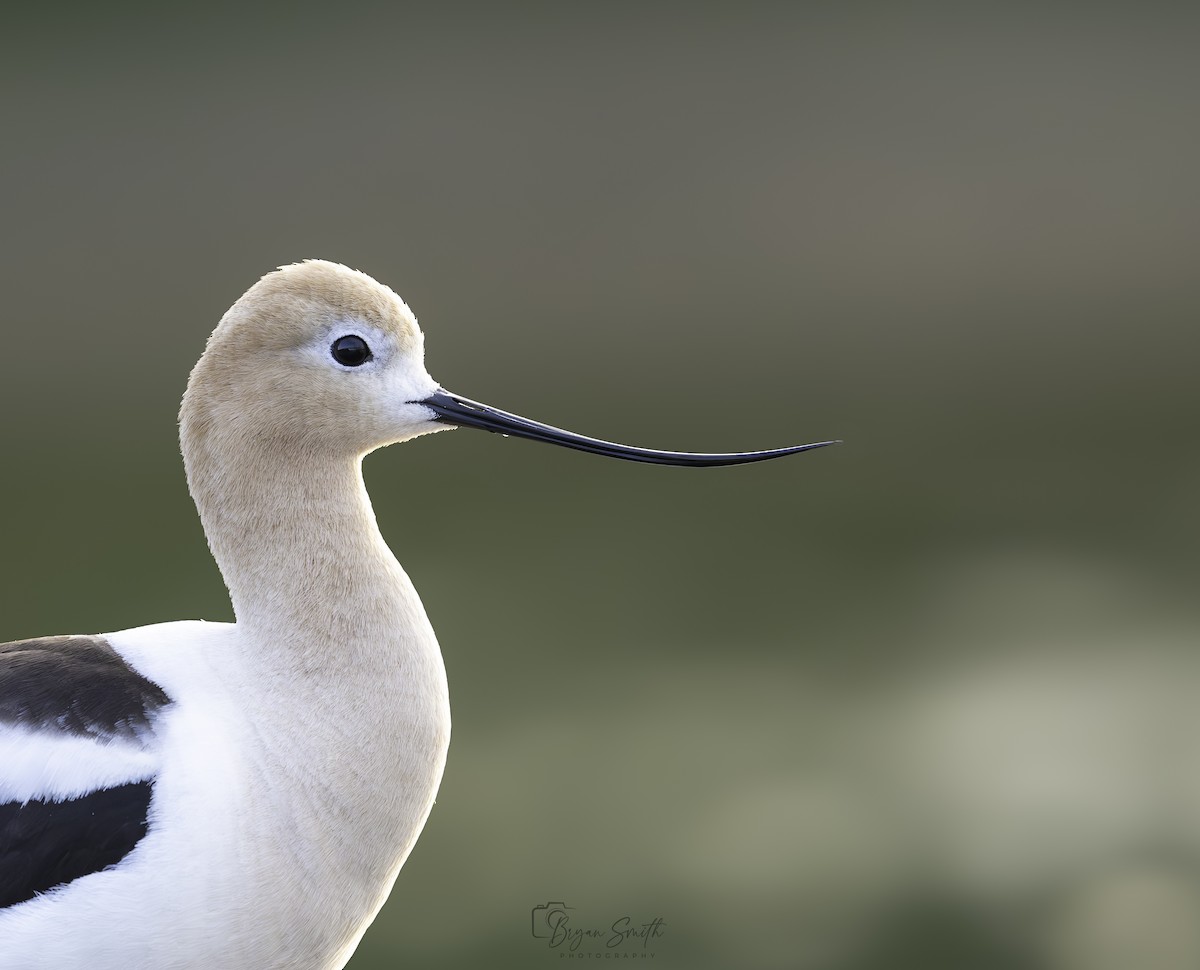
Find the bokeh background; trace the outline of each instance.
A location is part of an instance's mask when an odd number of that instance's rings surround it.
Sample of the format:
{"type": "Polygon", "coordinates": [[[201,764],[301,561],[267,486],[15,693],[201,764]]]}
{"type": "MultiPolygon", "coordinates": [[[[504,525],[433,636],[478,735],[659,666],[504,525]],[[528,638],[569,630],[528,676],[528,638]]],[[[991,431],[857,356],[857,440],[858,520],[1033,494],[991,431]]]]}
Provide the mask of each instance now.
{"type": "Polygon", "coordinates": [[[543,967],[562,958],[530,934],[533,905],[564,900],[583,922],[664,919],[653,965],[692,968],[1174,970],[1200,966],[1200,702],[1198,313],[1200,20],[1193,5],[319,4],[190,7],[147,4],[45,5],[7,12],[0,38],[0,334],[0,601],[4,639],[231,615],[185,490],[173,422],[188,371],[220,314],[261,273],[312,255],[351,263],[397,288],[423,321],[431,373],[456,392],[587,433],[655,447],[721,451],[841,436],[844,446],[771,464],[702,472],[625,464],[462,430],[370,457],[365,469],[383,530],[420,589],[446,652],[456,722],[449,767],[431,823],[350,968],[543,967]]]}

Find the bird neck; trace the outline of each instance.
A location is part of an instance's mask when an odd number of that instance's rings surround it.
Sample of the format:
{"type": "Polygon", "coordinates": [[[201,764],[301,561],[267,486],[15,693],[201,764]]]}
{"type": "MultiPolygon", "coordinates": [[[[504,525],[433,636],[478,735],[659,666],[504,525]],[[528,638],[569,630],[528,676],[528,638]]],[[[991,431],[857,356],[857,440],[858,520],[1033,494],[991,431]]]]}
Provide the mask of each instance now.
{"type": "Polygon", "coordinates": [[[337,459],[261,441],[247,443],[184,415],[182,441],[189,485],[215,558],[228,586],[237,619],[237,674],[227,682],[253,714],[253,745],[244,753],[263,799],[282,789],[291,792],[282,831],[270,809],[247,814],[272,822],[262,869],[297,881],[295,894],[271,885],[278,898],[313,898],[332,911],[314,915],[313,926],[340,926],[350,947],[381,906],[428,815],[442,775],[449,740],[450,716],[445,670],[435,636],[416,591],[380,535],[356,456],[337,459]],[[290,788],[298,773],[306,779],[301,791],[290,788]]]}
{"type": "Polygon", "coordinates": [[[413,649],[434,638],[416,591],[382,538],[362,478],[360,459],[323,457],[308,453],[252,453],[246,448],[213,449],[209,441],[188,441],[185,435],[184,448],[188,479],[211,549],[229,589],[238,625],[255,634],[254,642],[286,651],[288,665],[312,671],[332,662],[342,675],[358,661],[375,670],[393,645],[413,649]]]}

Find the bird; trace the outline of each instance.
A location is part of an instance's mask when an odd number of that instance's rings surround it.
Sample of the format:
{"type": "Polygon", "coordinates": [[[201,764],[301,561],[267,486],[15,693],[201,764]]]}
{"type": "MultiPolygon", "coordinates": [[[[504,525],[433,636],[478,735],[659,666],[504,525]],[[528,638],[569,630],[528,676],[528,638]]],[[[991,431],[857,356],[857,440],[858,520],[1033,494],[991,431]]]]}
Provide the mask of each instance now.
{"type": "Polygon", "coordinates": [[[344,967],[385,901],[433,806],[446,761],[450,732],[449,693],[439,644],[413,585],[380,534],[361,472],[362,457],[378,448],[453,427],[474,428],[633,461],[705,466],[761,461],[826,446],[828,441],[758,452],[703,454],[639,449],[568,432],[450,393],[424,367],[424,337],[411,310],[393,290],[360,272],[326,260],[305,260],[271,271],[248,289],[221,318],[188,380],[179,415],[180,443],[190,492],[232,603],[235,622],[177,621],[104,634],[45,637],[0,644],[0,968],[7,970],[193,970],[334,970],[344,967]]]}

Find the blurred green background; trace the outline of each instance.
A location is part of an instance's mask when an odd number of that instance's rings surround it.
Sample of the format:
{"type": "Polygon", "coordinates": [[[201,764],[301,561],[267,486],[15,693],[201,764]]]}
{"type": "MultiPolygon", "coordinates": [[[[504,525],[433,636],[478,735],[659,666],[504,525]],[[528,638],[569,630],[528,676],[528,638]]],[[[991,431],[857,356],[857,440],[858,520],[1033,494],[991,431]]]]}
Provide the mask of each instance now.
{"type": "Polygon", "coordinates": [[[231,614],[184,487],[173,422],[188,371],[223,310],[274,265],[316,255],[354,265],[395,287],[422,319],[431,373],[454,391],[588,434],[663,448],[730,451],[841,436],[842,447],[765,465],[702,472],[634,465],[468,432],[440,435],[370,457],[365,470],[384,532],[421,591],[445,651],[456,721],[449,766],[431,823],[350,968],[544,967],[563,958],[530,934],[531,906],[565,900],[585,922],[664,919],[653,965],[694,968],[1172,970],[1200,966],[1200,702],[1198,293],[1200,17],[1193,5],[296,4],[274,6],[62,5],[8,12],[0,41],[0,160],[2,640],[231,614]]]}

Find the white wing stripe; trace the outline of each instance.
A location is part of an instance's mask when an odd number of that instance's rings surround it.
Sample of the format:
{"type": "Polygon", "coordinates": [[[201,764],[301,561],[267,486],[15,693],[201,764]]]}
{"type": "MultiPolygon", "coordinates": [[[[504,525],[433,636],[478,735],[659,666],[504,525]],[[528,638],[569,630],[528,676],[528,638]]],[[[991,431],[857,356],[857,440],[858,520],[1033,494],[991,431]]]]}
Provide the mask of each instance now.
{"type": "Polygon", "coordinates": [[[106,742],[83,736],[33,731],[14,726],[0,726],[0,804],[14,801],[25,802],[34,799],[60,801],[76,798],[95,790],[153,778],[160,769],[157,754],[118,740],[106,742]]]}

